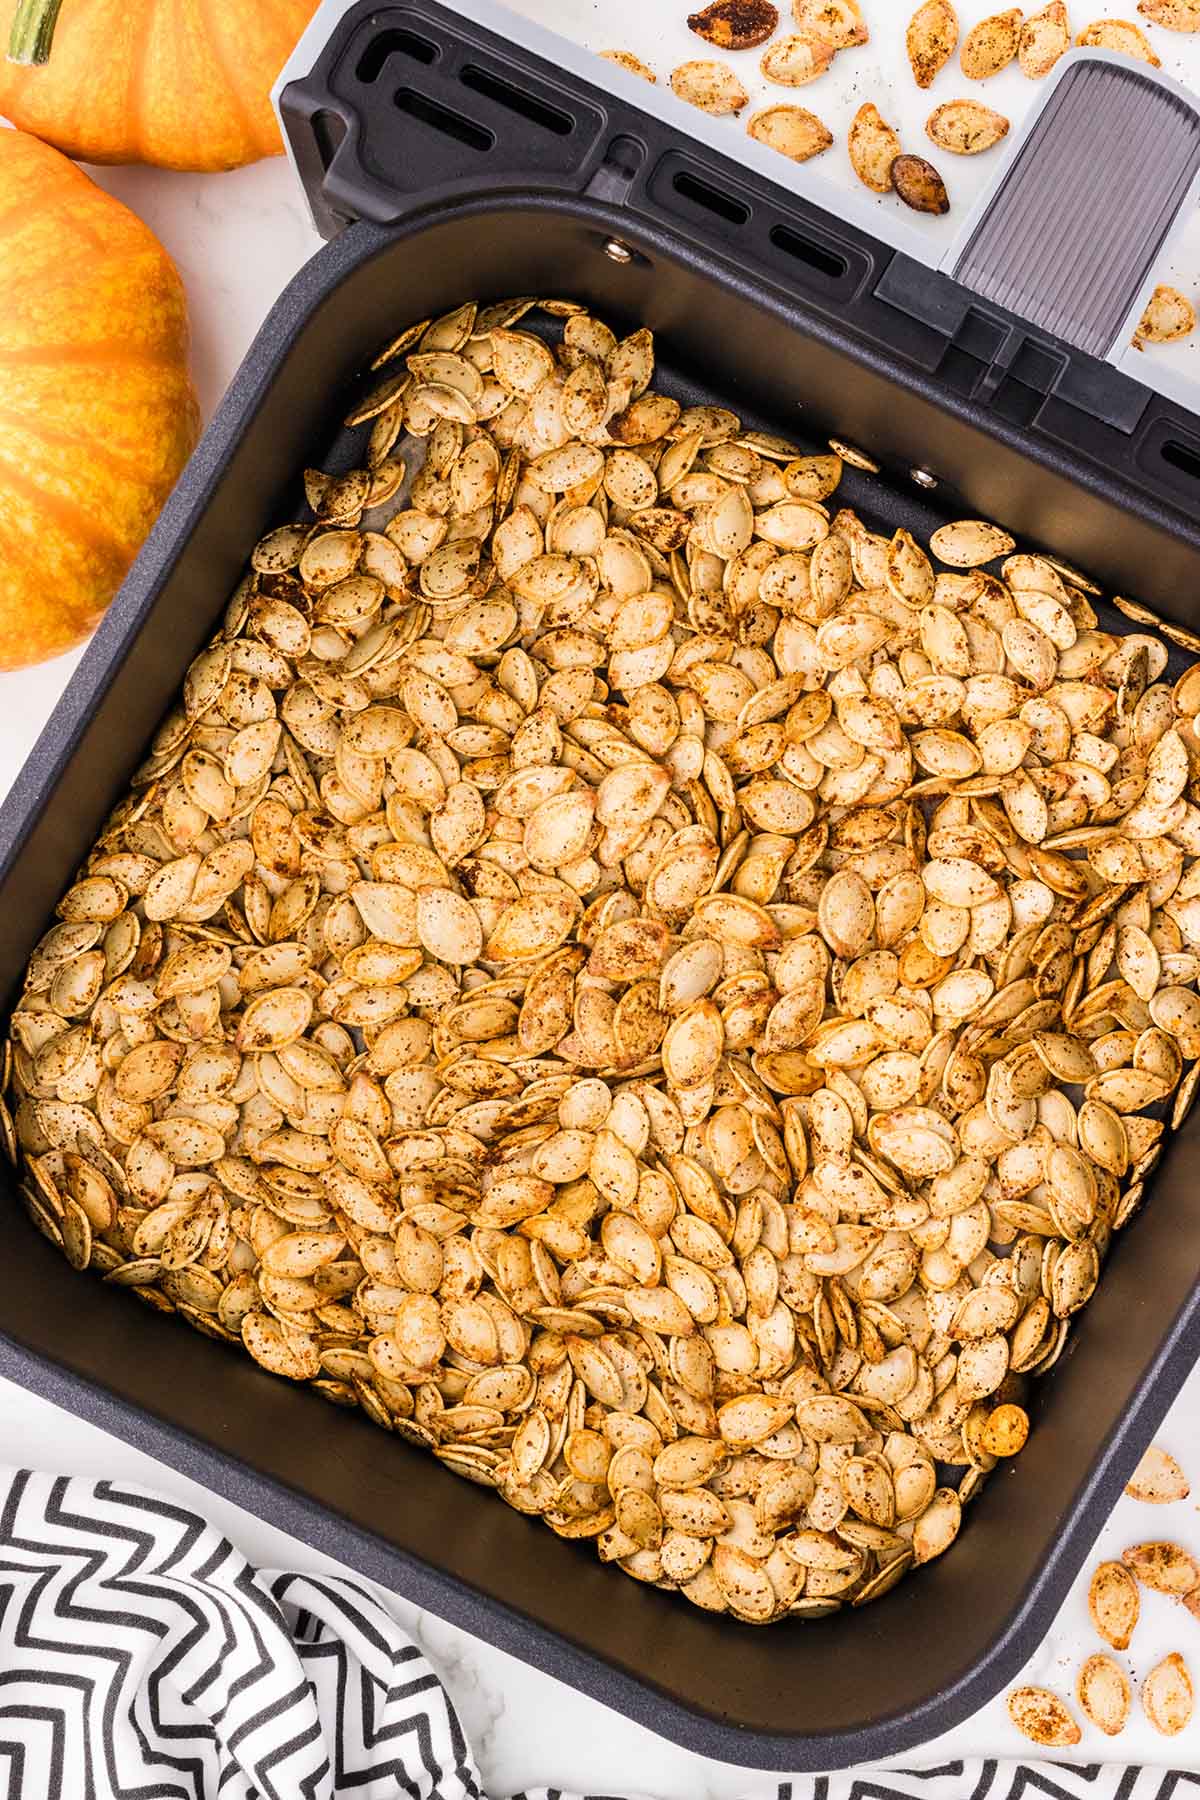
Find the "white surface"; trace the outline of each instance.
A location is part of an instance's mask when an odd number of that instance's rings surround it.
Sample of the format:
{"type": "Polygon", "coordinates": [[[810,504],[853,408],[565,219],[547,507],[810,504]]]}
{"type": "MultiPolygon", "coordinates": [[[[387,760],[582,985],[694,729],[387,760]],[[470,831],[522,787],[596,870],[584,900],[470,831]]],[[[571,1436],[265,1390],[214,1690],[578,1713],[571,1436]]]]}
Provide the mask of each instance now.
{"type": "MultiPolygon", "coordinates": [[[[775,1793],[774,1779],[696,1758],[397,1599],[396,1605],[446,1679],[494,1796],[506,1794],[533,1780],[675,1800],[713,1800],[775,1793]]],[[[279,161],[229,176],[200,178],[133,170],[103,172],[99,179],[146,218],[178,260],[191,294],[197,378],[206,415],[210,413],[266,310],[316,244],[287,166],[279,161]]],[[[218,1523],[256,1560],[313,1568],[324,1560],[223,1500],[58,1409],[0,1381],[0,1461],[141,1480],[177,1495],[218,1523]]],[[[601,47],[614,44],[635,49],[664,73],[694,47],[664,0],[521,0],[524,7],[601,47]]],[[[1197,1493],[1172,1509],[1149,1508],[1125,1499],[1104,1534],[1096,1554],[1111,1555],[1140,1539],[1170,1535],[1200,1551],[1200,1372],[1196,1373],[1158,1436],[1190,1469],[1197,1493]]],[[[77,659],[70,656],[35,671],[0,677],[0,789],[11,781],[77,659]]],[[[889,89],[902,98],[912,85],[894,63],[893,0],[868,0],[877,40],[858,55],[853,92],[827,106],[820,83],[800,94],[840,131],[861,95],[877,92],[886,55],[893,57],[889,89]]],[[[1170,1649],[1182,1650],[1200,1680],[1200,1624],[1159,1596],[1147,1594],[1132,1656],[1121,1659],[1139,1677],[1170,1649]]],[[[1070,1694],[1078,1661],[1100,1645],[1086,1624],[1086,1571],[1027,1675],[1070,1694]]],[[[1129,1730],[1113,1743],[1088,1726],[1079,1759],[1123,1758],[1200,1769],[1200,1720],[1174,1742],[1157,1737],[1136,1711],[1129,1730]]],[[[1010,1725],[1000,1699],[929,1750],[931,1762],[951,1753],[1019,1756],[1029,1748],[1010,1725]]],[[[1180,72],[1200,58],[1200,38],[1170,42],[1157,31],[1160,54],[1180,72]]],[[[988,84],[987,99],[1014,112],[1020,76],[988,84]]],[[[971,165],[948,169],[956,200],[968,198],[971,165]]],[[[947,71],[931,93],[930,106],[960,89],[947,71]]],[[[1183,284],[1195,293],[1198,256],[1183,284]]],[[[966,24],[985,9],[963,8],[966,24]]]]}

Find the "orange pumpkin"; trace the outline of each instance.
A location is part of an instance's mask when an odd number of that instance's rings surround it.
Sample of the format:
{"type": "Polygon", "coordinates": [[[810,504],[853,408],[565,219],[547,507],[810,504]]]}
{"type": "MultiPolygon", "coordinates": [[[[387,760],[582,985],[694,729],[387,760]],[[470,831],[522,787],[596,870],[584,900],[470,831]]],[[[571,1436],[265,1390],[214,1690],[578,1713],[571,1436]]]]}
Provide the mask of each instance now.
{"type": "Polygon", "coordinates": [[[94,626],[115,593],[189,454],[198,433],[199,411],[188,369],[188,323],[183,285],[171,259],[146,226],[54,149],[18,131],[0,130],[0,667],[9,669],[44,660],[73,646],[94,626]]]}
{"type": "Polygon", "coordinates": [[[282,151],[281,139],[269,98],[271,87],[315,10],[316,0],[0,0],[0,44],[9,48],[9,59],[0,62],[0,114],[71,155],[99,163],[143,162],[180,170],[213,171],[233,168],[282,151]]]}

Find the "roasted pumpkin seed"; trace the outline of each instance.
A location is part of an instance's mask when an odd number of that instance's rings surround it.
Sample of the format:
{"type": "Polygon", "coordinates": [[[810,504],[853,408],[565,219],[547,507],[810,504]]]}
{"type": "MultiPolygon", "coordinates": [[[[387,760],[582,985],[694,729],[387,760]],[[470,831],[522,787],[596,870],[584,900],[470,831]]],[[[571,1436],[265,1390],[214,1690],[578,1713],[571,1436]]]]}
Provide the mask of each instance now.
{"type": "Polygon", "coordinates": [[[698,60],[683,63],[671,72],[670,83],[673,92],[681,99],[715,116],[737,114],[748,102],[749,96],[733,69],[722,63],[698,60]]]}
{"type": "Polygon", "coordinates": [[[1177,289],[1165,284],[1157,284],[1136,327],[1133,343],[1138,347],[1145,343],[1164,343],[1187,336],[1196,328],[1196,314],[1192,303],[1177,289]]]}
{"type": "Polygon", "coordinates": [[[1142,1458],[1125,1488],[1125,1493],[1137,1500],[1152,1504],[1167,1504],[1186,1499],[1190,1492],[1190,1485],[1178,1462],[1166,1451],[1158,1446],[1152,1446],[1142,1458]]]}
{"type": "Polygon", "coordinates": [[[746,125],[751,137],[795,161],[806,161],[826,150],[833,142],[832,134],[818,117],[806,109],[791,105],[776,105],[754,113],[746,125]]]}
{"type": "Polygon", "coordinates": [[[687,17],[688,28],[717,48],[738,51],[756,47],[772,36],[779,23],[779,12],[771,0],[713,0],[704,9],[687,17]]]}
{"type": "Polygon", "coordinates": [[[1131,1703],[1131,1688],[1127,1677],[1114,1658],[1104,1653],[1096,1653],[1086,1659],[1079,1671],[1076,1691],[1081,1708],[1088,1719],[1107,1735],[1114,1736],[1122,1731],[1127,1721],[1131,1703]]]}
{"type": "Polygon", "coordinates": [[[612,49],[599,52],[602,58],[653,84],[658,80],[654,72],[644,61],[631,52],[618,49],[612,49]]]}
{"type": "Polygon", "coordinates": [[[893,165],[902,150],[898,133],[886,123],[873,103],[868,102],[860,106],[851,123],[847,141],[847,147],[852,167],[864,184],[876,192],[885,193],[891,190],[893,165]]]}
{"type": "Polygon", "coordinates": [[[1143,1708],[1151,1725],[1163,1735],[1174,1736],[1184,1730],[1191,1721],[1194,1708],[1194,1689],[1187,1665],[1180,1653],[1171,1653],[1155,1666],[1143,1683],[1141,1693],[1143,1708]]]}
{"type": "Polygon", "coordinates": [[[940,215],[948,213],[950,205],[945,185],[938,171],[926,159],[907,153],[896,157],[891,166],[890,177],[892,186],[902,201],[915,210],[940,215]]]}
{"type": "Polygon", "coordinates": [[[770,45],[760,60],[760,69],[765,78],[782,86],[793,87],[803,86],[827,72],[836,53],[834,46],[815,29],[787,35],[770,45]]]}
{"type": "Polygon", "coordinates": [[[1022,73],[1031,79],[1041,79],[1071,46],[1067,7],[1063,0],[1050,0],[1050,4],[1022,22],[1019,35],[1018,58],[1022,73]]]}
{"type": "Polygon", "coordinates": [[[1075,41],[1078,46],[1105,49],[1128,55],[1156,67],[1161,67],[1161,63],[1141,29],[1135,24],[1126,20],[1098,19],[1079,31],[1075,41]]]}
{"type": "Polygon", "coordinates": [[[906,35],[906,50],[917,86],[923,90],[931,86],[937,75],[950,59],[958,45],[959,27],[956,11],[950,0],[924,0],[913,15],[908,25],[906,35]]]}
{"type": "Polygon", "coordinates": [[[1081,1731],[1063,1701],[1049,1689],[1036,1686],[1024,1686],[1011,1691],[1008,1697],[1008,1708],[1011,1719],[1023,1736],[1043,1747],[1067,1747],[1080,1742],[1081,1731]]]}
{"type": "Polygon", "coordinates": [[[1088,1598],[1089,1615],[1096,1630],[1114,1649],[1125,1650],[1130,1643],[1140,1612],[1140,1600],[1136,1583],[1123,1562],[1107,1561],[1099,1564],[1091,1579],[1088,1598]]]}
{"type": "Polygon", "coordinates": [[[987,150],[1003,139],[1009,128],[1009,121],[1001,114],[977,101],[963,99],[944,103],[931,113],[926,123],[926,132],[934,144],[955,154],[972,155],[987,150]]]}
{"type": "Polygon", "coordinates": [[[1018,7],[989,16],[974,27],[963,41],[960,52],[960,65],[965,76],[973,80],[984,80],[999,72],[1018,56],[1023,15],[1018,7]]]}

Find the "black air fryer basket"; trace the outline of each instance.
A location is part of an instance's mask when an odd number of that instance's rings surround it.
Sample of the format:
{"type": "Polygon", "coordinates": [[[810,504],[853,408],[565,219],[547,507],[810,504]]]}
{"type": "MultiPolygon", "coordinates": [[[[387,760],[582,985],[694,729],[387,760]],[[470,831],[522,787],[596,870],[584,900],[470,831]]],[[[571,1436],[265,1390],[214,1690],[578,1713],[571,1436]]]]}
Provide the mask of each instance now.
{"type": "MultiPolygon", "coordinates": [[[[1076,345],[1105,326],[1090,302],[1055,335],[1002,307],[986,232],[974,242],[975,288],[931,270],[566,70],[429,0],[351,8],[305,78],[284,89],[282,114],[321,227],[332,240],[282,296],[0,814],[0,977],[11,1000],[30,952],[224,605],[258,536],[303,503],[297,477],[328,446],[352,463],[337,427],[360,371],[401,324],[474,298],[540,293],[581,299],[615,322],[648,324],[657,334],[659,383],[683,399],[724,401],[751,422],[819,447],[830,432],[867,447],[884,467],[880,477],[849,470],[839,496],[879,527],[926,535],[951,517],[991,518],[1179,624],[1200,626],[1200,420],[1076,345]]],[[[695,1750],[743,1764],[800,1772],[893,1755],[954,1725],[1008,1681],[1038,1643],[1128,1474],[1200,1350],[1200,1210],[1194,1200],[1195,1117],[1166,1148],[1143,1214],[1122,1236],[1056,1370],[1034,1393],[1035,1431],[1019,1460],[999,1470],[971,1508],[955,1549],[865,1611],[756,1631],[629,1580],[371,1424],[272,1378],[247,1359],[72,1272],[11,1201],[0,1208],[0,1370],[437,1612],[695,1750]]],[[[1180,157],[1158,174],[1176,204],[1195,174],[1196,118],[1179,95],[1158,87],[1133,99],[1174,109],[1180,157]]],[[[1132,304],[1169,210],[1163,201],[1108,316],[1132,304]]],[[[1114,64],[1074,61],[1063,86],[1114,64]]],[[[1133,65],[1101,80],[1148,81],[1133,65]]]]}

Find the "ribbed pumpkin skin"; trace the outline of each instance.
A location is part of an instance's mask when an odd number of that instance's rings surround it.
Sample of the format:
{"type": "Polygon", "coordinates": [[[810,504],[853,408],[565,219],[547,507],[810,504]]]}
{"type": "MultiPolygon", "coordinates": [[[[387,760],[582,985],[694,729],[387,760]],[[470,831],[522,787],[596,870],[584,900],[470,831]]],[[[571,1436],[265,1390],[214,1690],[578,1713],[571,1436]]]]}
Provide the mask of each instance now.
{"type": "Polygon", "coordinates": [[[172,261],[145,225],[56,151],[18,131],[0,130],[0,668],[9,669],[44,660],[73,646],[94,627],[126,573],[196,441],[200,414],[188,368],[188,326],[184,289],[172,261]]]}
{"type": "MultiPolygon", "coordinates": [[[[48,63],[31,68],[0,59],[0,114],[72,156],[99,163],[143,162],[174,169],[209,172],[234,168],[282,151],[280,136],[269,100],[270,89],[316,8],[316,0],[63,0],[48,63]]],[[[17,0],[0,0],[0,47],[7,47],[17,0]]]]}

